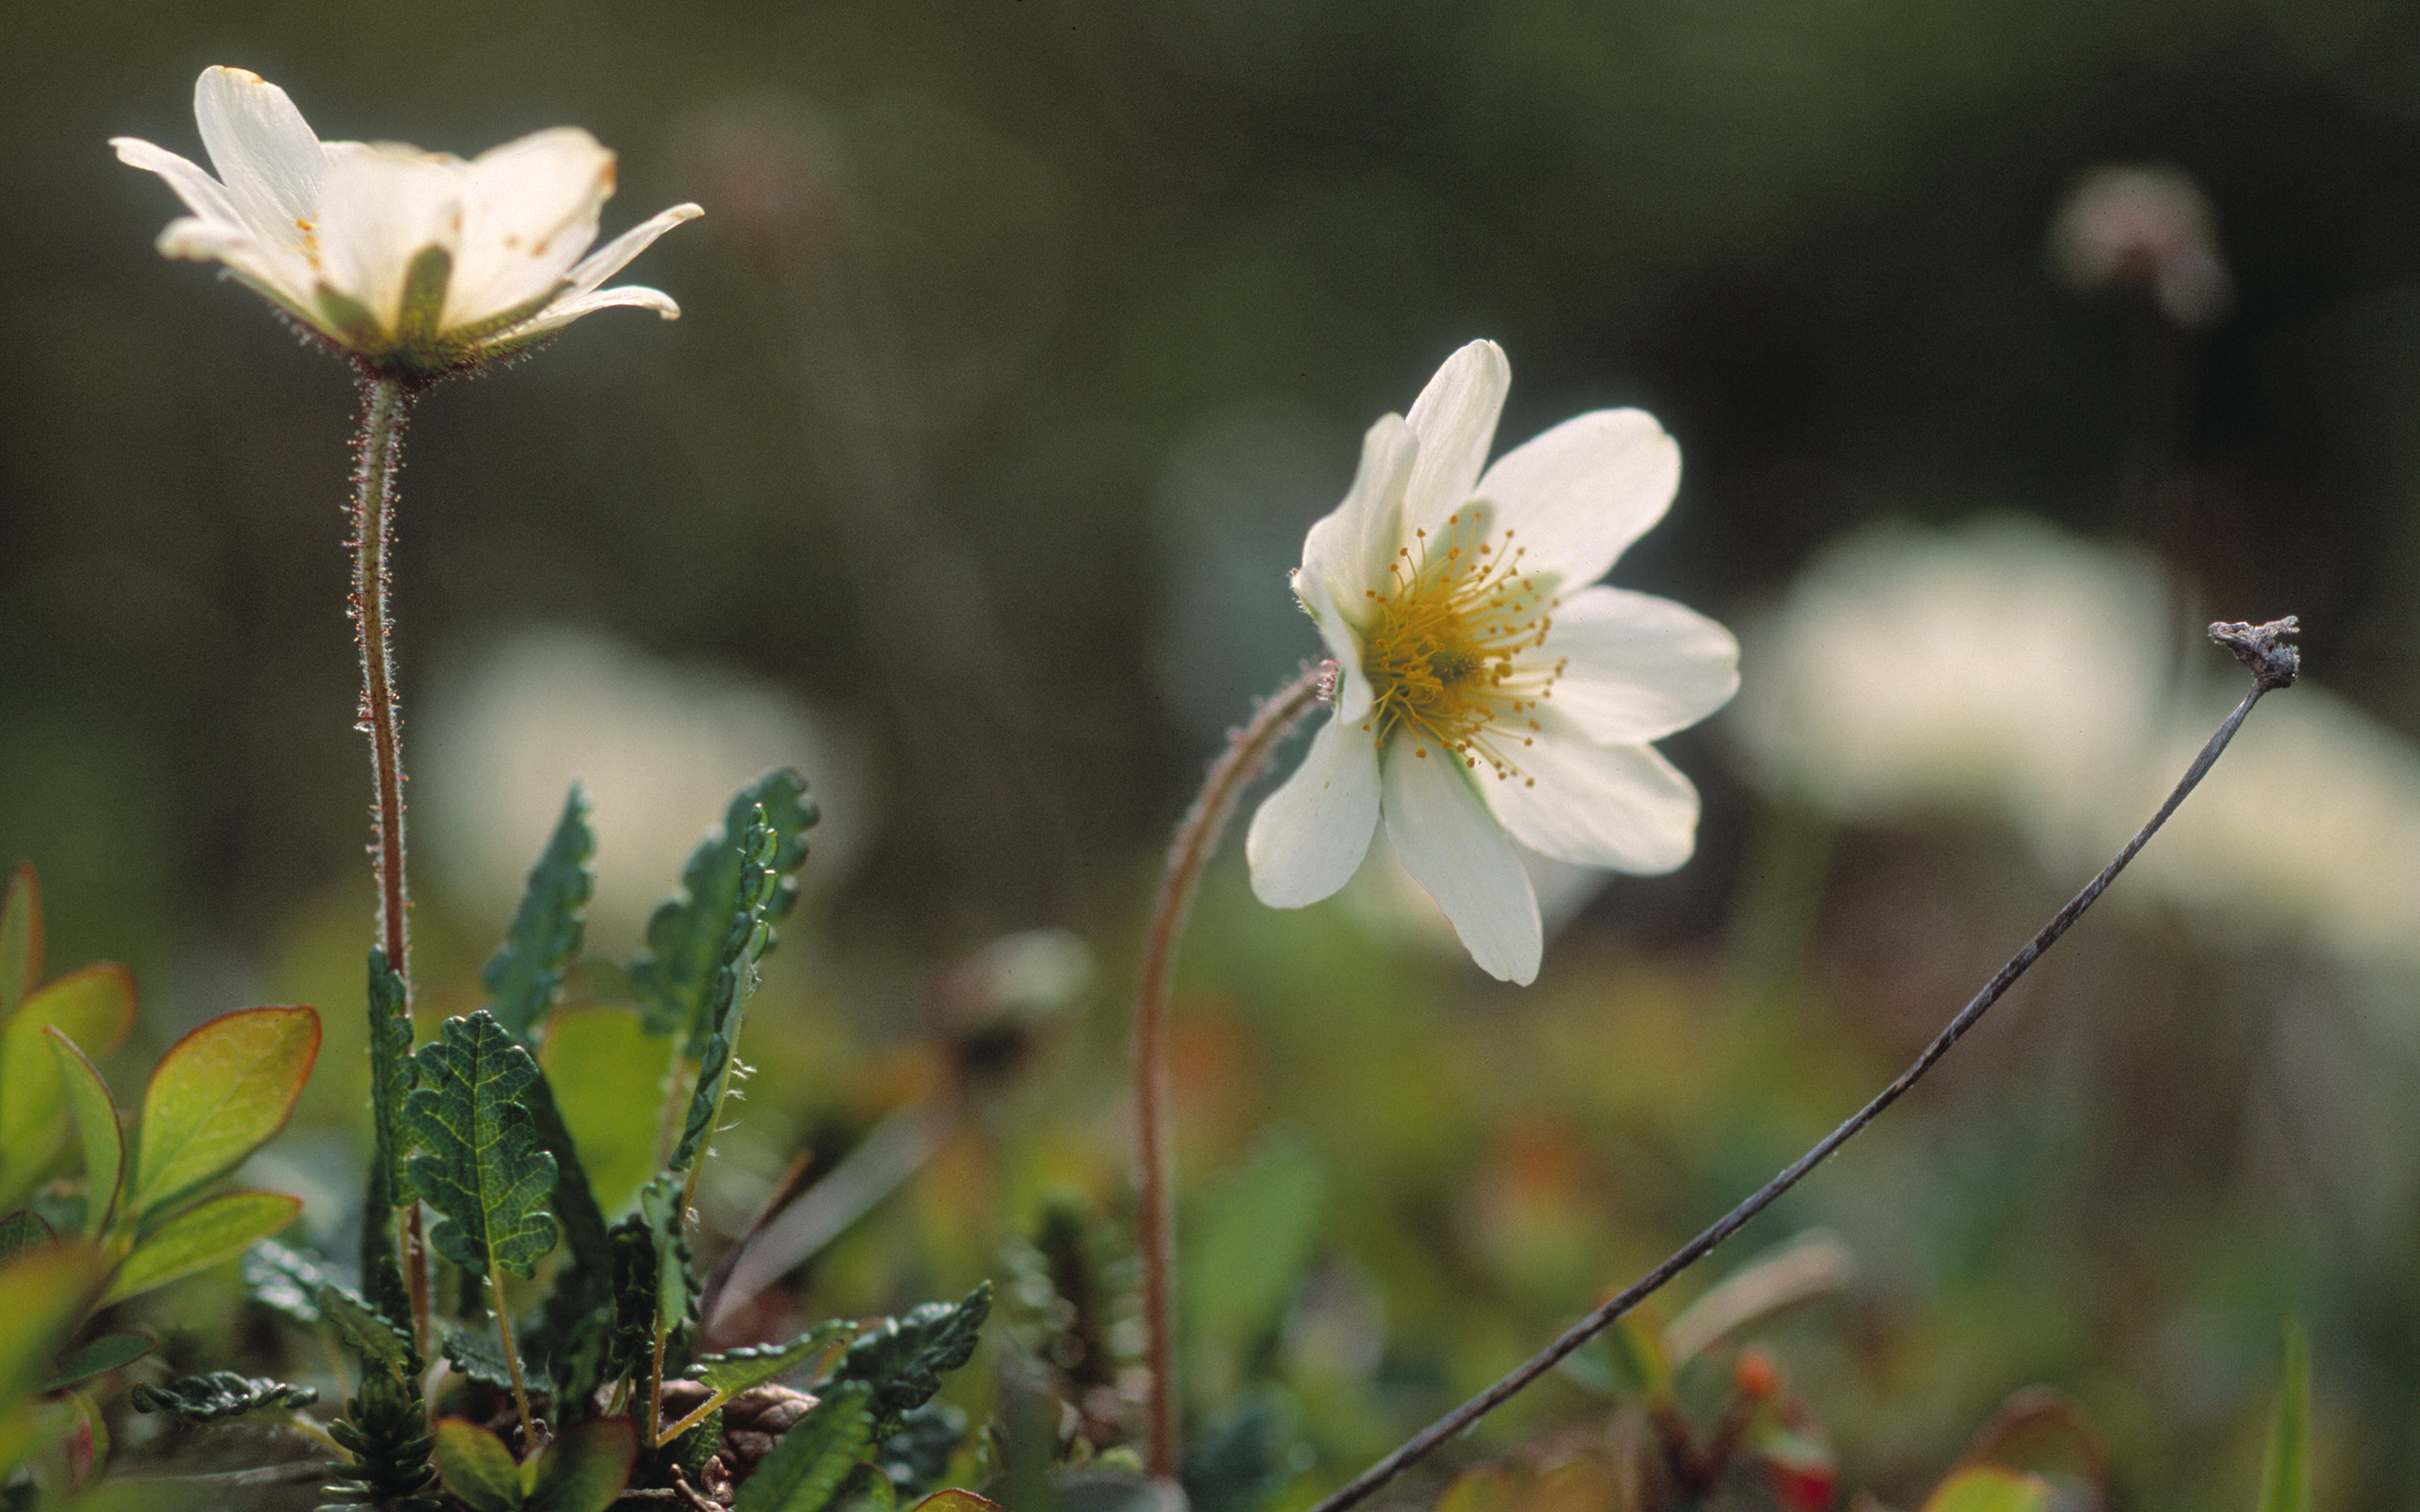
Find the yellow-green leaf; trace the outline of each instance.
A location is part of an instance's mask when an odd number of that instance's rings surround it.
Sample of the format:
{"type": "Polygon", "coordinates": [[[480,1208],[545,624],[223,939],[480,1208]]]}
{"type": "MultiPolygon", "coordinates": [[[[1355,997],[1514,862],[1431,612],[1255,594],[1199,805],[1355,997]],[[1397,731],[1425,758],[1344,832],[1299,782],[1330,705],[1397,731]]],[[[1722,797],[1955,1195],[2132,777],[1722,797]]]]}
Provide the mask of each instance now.
{"type": "Polygon", "coordinates": [[[168,1049],[152,1074],[144,1103],[130,1211],[137,1216],[228,1171],[283,1128],[313,1068],[320,1040],[319,1019],[308,1007],[267,1007],[229,1012],[200,1026],[168,1049]]]}
{"type": "Polygon", "coordinates": [[[181,1211],[139,1241],[119,1266],[102,1301],[106,1305],[234,1257],[255,1243],[278,1232],[301,1211],[301,1199],[269,1192],[239,1191],[209,1198],[181,1211]]]}
{"type": "Polygon", "coordinates": [[[135,998],[132,975],[122,966],[103,964],[82,968],[28,995],[16,1009],[0,1036],[0,1208],[13,1206],[64,1146],[66,1103],[58,1064],[42,1038],[42,1029],[56,1026],[90,1056],[105,1056],[122,1042],[134,1019],[135,998]]]}
{"type": "Polygon", "coordinates": [[[2307,1337],[2299,1319],[2289,1318],[2284,1326],[2284,1373],[2266,1451],[2258,1512],[2306,1512],[2311,1497],[2307,1438],[2309,1371],[2307,1337]]]}
{"type": "Polygon", "coordinates": [[[67,1102],[82,1143],[87,1185],[84,1236],[98,1240],[114,1214],[121,1189],[125,1149],[117,1109],[104,1081],[91,1062],[68,1035],[54,1025],[44,1028],[58,1066],[67,1102]]]}
{"type": "Polygon", "coordinates": [[[1941,1484],[1925,1504],[1922,1512],[2043,1512],[2050,1504],[2055,1490],[2048,1482],[2037,1476],[1990,1465],[1962,1469],[1941,1484]]]}
{"type": "Polygon", "coordinates": [[[870,1453],[874,1424],[871,1408],[874,1392],[865,1382],[851,1381],[827,1390],[818,1404],[787,1431],[739,1490],[737,1512],[822,1512],[833,1503],[843,1481],[870,1453]]]}
{"type": "Polygon", "coordinates": [[[915,1504],[909,1512],[1002,1512],[1000,1504],[975,1493],[962,1489],[951,1489],[935,1492],[915,1504]]]}
{"type": "Polygon", "coordinates": [[[82,1320],[100,1278],[100,1262],[93,1252],[82,1246],[58,1246],[26,1251],[0,1264],[0,1298],[7,1298],[6,1311],[0,1311],[0,1482],[4,1482],[28,1453],[39,1447],[34,1415],[26,1410],[34,1393],[52,1376],[54,1355],[82,1320]]]}
{"type": "Polygon", "coordinates": [[[32,862],[22,862],[16,869],[4,894],[0,892],[0,1020],[31,994],[39,980],[42,964],[43,940],[39,887],[32,862]]]}
{"type": "Polygon", "coordinates": [[[524,1500],[520,1472],[508,1448],[497,1435],[483,1426],[449,1416],[436,1422],[434,1458],[441,1478],[449,1493],[476,1512],[520,1512],[524,1500]]]}
{"type": "Polygon", "coordinates": [[[628,1418],[598,1418],[570,1427],[542,1452],[526,1505],[527,1512],[605,1512],[621,1495],[638,1454],[639,1438],[635,1425],[628,1418]]]}
{"type": "Polygon", "coordinates": [[[1481,1466],[1462,1473],[1447,1486],[1435,1504],[1435,1512],[1514,1512],[1522,1488],[1521,1481],[1512,1471],[1497,1466],[1481,1466]]]}
{"type": "Polygon", "coordinates": [[[539,1057],[600,1210],[611,1215],[625,1210],[655,1169],[656,1118],[635,1115],[634,1110],[651,1110],[661,1102],[667,1057],[662,1039],[649,1035],[636,1013],[603,1010],[556,1014],[539,1057]]]}

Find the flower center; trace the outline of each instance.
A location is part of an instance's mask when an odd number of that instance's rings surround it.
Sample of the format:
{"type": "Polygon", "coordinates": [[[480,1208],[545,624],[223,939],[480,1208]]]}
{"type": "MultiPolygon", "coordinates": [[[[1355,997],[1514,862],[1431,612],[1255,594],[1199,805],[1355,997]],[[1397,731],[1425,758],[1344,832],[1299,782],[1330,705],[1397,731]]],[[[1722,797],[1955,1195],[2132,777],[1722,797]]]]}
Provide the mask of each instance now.
{"type": "Polygon", "coordinates": [[[1531,715],[1564,670],[1564,661],[1536,657],[1551,628],[1555,578],[1522,571],[1526,548],[1515,546],[1510,529],[1491,540],[1492,509],[1481,501],[1450,516],[1436,540],[1422,529],[1388,567],[1393,586],[1384,593],[1370,589],[1371,613],[1362,636],[1363,671],[1373,686],[1373,701],[1364,728],[1383,746],[1400,730],[1414,734],[1413,756],[1425,759],[1433,747],[1450,752],[1474,771],[1483,763],[1501,779],[1523,776],[1516,755],[1533,743],[1540,726],[1531,715]]]}

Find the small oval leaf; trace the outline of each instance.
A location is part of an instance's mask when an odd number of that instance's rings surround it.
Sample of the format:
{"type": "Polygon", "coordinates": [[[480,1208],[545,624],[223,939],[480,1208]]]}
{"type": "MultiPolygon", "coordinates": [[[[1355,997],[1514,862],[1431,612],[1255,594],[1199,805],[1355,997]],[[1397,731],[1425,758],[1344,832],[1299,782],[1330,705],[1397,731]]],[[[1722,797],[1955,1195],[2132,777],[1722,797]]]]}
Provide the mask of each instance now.
{"type": "Polygon", "coordinates": [[[25,1251],[54,1246],[58,1238],[47,1221],[30,1209],[19,1209],[0,1218],[0,1262],[4,1262],[25,1251]]]}
{"type": "Polygon", "coordinates": [[[1924,1505],[1923,1512],[2046,1512],[2055,1489],[2039,1476],[1985,1464],[1961,1470],[1940,1484],[1924,1505]]]}
{"type": "Polygon", "coordinates": [[[320,1041],[319,1018],[307,1007],[269,1007],[228,1012],[199,1026],[169,1048],[153,1072],[145,1099],[129,1212],[139,1215],[228,1171],[283,1128],[313,1068],[320,1041]]]}
{"type": "Polygon", "coordinates": [[[43,1031],[56,1060],[67,1102],[83,1148],[87,1184],[84,1235],[98,1240],[114,1215],[122,1186],[125,1148],[117,1109],[104,1081],[85,1053],[57,1026],[46,1026],[43,1031]]]}
{"type": "Polygon", "coordinates": [[[5,1161],[9,1187],[29,1180],[56,1154],[64,1139],[65,1092],[55,1059],[43,1040],[42,1029],[56,1026],[90,1056],[104,1056],[116,1049],[129,1032],[136,1011],[132,977],[124,967],[104,964],[81,968],[23,999],[0,1034],[0,1161],[5,1161]]]}
{"type": "Polygon", "coordinates": [[[103,1306],[240,1256],[253,1244],[282,1230],[302,1209],[301,1199],[281,1194],[240,1190],[212,1197],[185,1210],[139,1241],[124,1259],[102,1300],[103,1306]]]}
{"type": "Polygon", "coordinates": [[[446,1489],[475,1512],[520,1512],[524,1503],[519,1468],[504,1442],[485,1427],[459,1418],[446,1417],[436,1422],[434,1458],[446,1489]]]}
{"type": "Polygon", "coordinates": [[[915,1504],[909,1512],[1003,1512],[1000,1504],[973,1492],[960,1489],[950,1489],[932,1493],[915,1504]]]}
{"type": "Polygon", "coordinates": [[[621,1495],[638,1454],[639,1437],[635,1425],[628,1418],[591,1419],[569,1427],[544,1450],[526,1506],[528,1512],[605,1512],[621,1495]]]}

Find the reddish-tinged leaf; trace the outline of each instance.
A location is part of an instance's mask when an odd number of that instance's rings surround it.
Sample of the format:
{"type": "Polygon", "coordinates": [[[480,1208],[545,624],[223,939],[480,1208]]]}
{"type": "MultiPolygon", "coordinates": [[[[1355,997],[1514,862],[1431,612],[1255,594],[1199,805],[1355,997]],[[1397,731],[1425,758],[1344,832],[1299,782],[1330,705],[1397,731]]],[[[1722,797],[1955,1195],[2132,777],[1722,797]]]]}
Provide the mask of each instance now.
{"type": "Polygon", "coordinates": [[[229,1012],[198,1026],[170,1048],[155,1070],[146,1091],[129,1211],[138,1216],[227,1172],[283,1128],[313,1068],[320,1041],[318,1015],[308,1007],[269,1007],[229,1012]]]}

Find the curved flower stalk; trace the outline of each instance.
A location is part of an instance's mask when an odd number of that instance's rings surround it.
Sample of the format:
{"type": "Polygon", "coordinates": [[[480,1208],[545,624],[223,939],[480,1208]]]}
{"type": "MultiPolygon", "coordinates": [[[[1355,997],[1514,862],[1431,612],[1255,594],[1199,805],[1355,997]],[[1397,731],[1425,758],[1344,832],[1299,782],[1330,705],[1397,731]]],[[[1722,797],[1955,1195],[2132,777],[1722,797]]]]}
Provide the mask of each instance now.
{"type": "Polygon", "coordinates": [[[282,89],[245,70],[212,67],[195,84],[194,116],[217,177],[182,157],[135,137],[111,139],[119,160],[162,177],[193,212],[163,229],[157,246],[168,257],[217,262],[294,320],[375,371],[423,380],[510,355],[592,311],[628,304],[677,318],[677,303],[653,287],[602,286],[666,230],[703,212],[693,204],[675,205],[590,254],[615,177],[614,156],[580,128],[544,130],[466,161],[397,144],[320,141],[282,89]]]}
{"type": "Polygon", "coordinates": [[[1497,979],[1533,981],[1543,951],[1539,908],[1512,841],[1561,860],[1648,875],[1676,869],[1693,853],[1699,801],[1694,786],[1650,745],[1714,713],[1738,687],[1736,641],[1721,625],[1667,599],[1592,583],[1667,511],[1678,484],[1679,450],[1651,416],[1634,409],[1591,411],[1563,423],[1485,466],[1511,375],[1500,347],[1481,340],[1452,354],[1404,416],[1387,415],[1366,433],[1358,472],[1342,504],[1310,531],[1293,587],[1342,670],[1332,719],[1318,732],[1301,766],[1255,813],[1246,842],[1255,893],[1271,906],[1300,907],[1331,895],[1356,873],[1381,820],[1402,861],[1438,903],[1477,964],[1497,979]]]}

